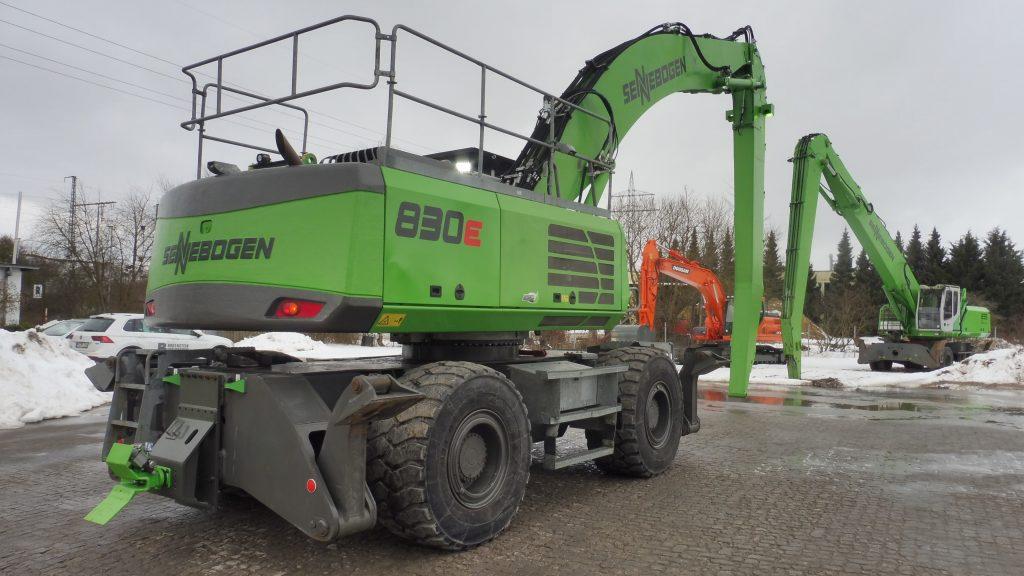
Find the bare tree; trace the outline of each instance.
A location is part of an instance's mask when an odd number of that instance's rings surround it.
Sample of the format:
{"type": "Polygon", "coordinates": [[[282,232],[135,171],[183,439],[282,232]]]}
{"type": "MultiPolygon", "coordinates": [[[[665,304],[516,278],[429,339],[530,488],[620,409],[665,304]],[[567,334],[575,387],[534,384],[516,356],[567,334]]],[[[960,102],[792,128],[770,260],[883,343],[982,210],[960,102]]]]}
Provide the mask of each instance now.
{"type": "Polygon", "coordinates": [[[153,242],[155,215],[151,191],[135,188],[114,204],[100,205],[79,193],[77,206],[72,207],[68,196],[50,203],[39,218],[29,245],[35,256],[50,263],[53,273],[47,280],[51,294],[60,294],[60,314],[77,315],[112,310],[132,310],[140,308],[153,242]]]}
{"type": "Polygon", "coordinates": [[[112,238],[111,255],[115,261],[118,275],[115,286],[118,291],[117,303],[121,306],[127,306],[143,298],[153,246],[156,214],[152,201],[152,191],[133,188],[129,196],[119,202],[112,218],[112,238]]]}
{"type": "Polygon", "coordinates": [[[640,256],[647,239],[651,237],[656,212],[653,195],[638,193],[634,189],[613,197],[612,215],[621,223],[625,237],[625,248],[631,283],[637,278],[640,256]]]}

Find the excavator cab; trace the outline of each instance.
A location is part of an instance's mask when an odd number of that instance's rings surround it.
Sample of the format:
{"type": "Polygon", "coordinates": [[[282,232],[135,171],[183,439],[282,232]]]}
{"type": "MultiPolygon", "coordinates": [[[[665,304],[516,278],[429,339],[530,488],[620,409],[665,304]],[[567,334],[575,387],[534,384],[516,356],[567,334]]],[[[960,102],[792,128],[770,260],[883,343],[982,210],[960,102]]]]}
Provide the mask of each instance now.
{"type": "Polygon", "coordinates": [[[935,286],[920,286],[917,316],[917,330],[926,330],[948,332],[954,331],[958,327],[961,308],[961,287],[948,285],[939,285],[935,286]]]}

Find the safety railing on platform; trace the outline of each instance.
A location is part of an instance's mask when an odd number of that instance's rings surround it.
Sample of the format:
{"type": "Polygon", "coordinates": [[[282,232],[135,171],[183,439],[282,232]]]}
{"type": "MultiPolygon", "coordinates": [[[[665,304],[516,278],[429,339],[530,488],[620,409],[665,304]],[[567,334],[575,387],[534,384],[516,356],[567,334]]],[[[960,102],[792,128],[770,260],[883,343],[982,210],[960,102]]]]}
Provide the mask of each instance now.
{"type": "Polygon", "coordinates": [[[388,85],[388,98],[384,153],[391,149],[394,130],[396,96],[474,124],[478,125],[478,155],[475,171],[484,175],[483,165],[486,131],[492,130],[548,149],[547,160],[547,194],[559,194],[551,186],[557,186],[557,169],[554,162],[556,152],[570,156],[586,164],[591,184],[595,183],[597,174],[613,172],[614,162],[584,155],[557,140],[555,125],[559,110],[583,114],[607,125],[609,131],[614,130],[611,118],[588,109],[532,85],[405,25],[395,25],[390,34],[384,34],[376,21],[364,17],[348,15],[335,18],[191,64],[181,69],[192,81],[192,105],[191,118],[180,125],[187,130],[198,130],[197,179],[203,175],[203,142],[207,140],[272,153],[276,150],[250,143],[207,134],[207,123],[271,106],[282,106],[301,113],[303,117],[302,153],[306,153],[310,116],[307,109],[289,102],[311,96],[345,88],[372,90],[380,84],[380,78],[385,78],[388,85]],[[416,37],[443,51],[475,65],[480,69],[480,112],[473,116],[425,99],[397,87],[398,36],[400,32],[416,37]],[[373,80],[366,83],[343,81],[304,90],[298,90],[298,68],[301,36],[343,22],[363,23],[371,27],[374,35],[373,80]],[[274,97],[262,95],[225,84],[225,62],[233,57],[281,42],[291,42],[291,87],[287,94],[274,97]],[[489,73],[505,79],[542,97],[543,103],[541,118],[546,119],[549,129],[547,139],[541,140],[492,123],[487,120],[487,82],[489,73]],[[233,94],[255,101],[232,108],[225,108],[224,93],[233,94]],[[215,79],[200,86],[199,69],[211,65],[216,65],[215,79]],[[390,42],[389,69],[381,69],[382,42],[390,42]],[[211,98],[214,102],[213,113],[207,113],[211,98]]]}

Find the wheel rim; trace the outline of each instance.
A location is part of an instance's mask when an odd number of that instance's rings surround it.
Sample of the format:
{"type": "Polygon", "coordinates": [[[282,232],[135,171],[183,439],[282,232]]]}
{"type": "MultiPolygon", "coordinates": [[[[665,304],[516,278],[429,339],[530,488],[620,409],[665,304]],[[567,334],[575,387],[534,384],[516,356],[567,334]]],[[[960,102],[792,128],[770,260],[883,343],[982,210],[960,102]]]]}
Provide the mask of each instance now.
{"type": "Polygon", "coordinates": [[[667,443],[672,426],[671,419],[671,399],[666,384],[659,380],[651,388],[647,397],[645,413],[645,427],[646,435],[651,446],[655,448],[659,448],[667,443]]]}
{"type": "Polygon", "coordinates": [[[496,414],[488,410],[477,410],[466,417],[458,427],[449,445],[448,456],[448,477],[452,492],[457,501],[468,508],[474,509],[484,507],[497,497],[508,473],[509,465],[508,435],[504,424],[496,414]]]}

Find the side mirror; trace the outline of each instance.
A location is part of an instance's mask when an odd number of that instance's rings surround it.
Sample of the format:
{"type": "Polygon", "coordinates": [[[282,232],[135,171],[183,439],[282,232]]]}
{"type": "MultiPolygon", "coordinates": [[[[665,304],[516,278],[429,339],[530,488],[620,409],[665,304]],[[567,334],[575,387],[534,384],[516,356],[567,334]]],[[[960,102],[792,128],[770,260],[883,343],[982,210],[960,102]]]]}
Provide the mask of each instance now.
{"type": "Polygon", "coordinates": [[[193,336],[198,338],[204,335],[203,334],[203,333],[198,330],[192,330],[191,333],[193,336]]]}

